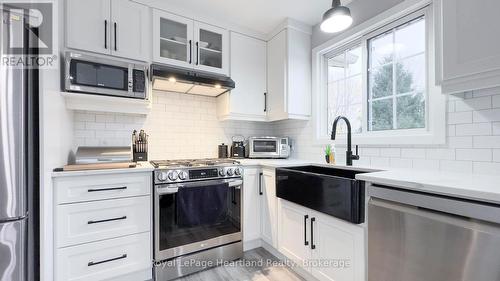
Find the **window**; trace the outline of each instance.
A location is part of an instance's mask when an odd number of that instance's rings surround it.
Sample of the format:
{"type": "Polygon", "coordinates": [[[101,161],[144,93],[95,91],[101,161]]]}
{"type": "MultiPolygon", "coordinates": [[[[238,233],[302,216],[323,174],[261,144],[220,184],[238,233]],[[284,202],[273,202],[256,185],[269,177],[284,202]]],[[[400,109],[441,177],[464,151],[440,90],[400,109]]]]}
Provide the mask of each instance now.
{"type": "MultiPolygon", "coordinates": [[[[321,115],[317,119],[317,135],[319,139],[327,139],[331,132],[333,121],[339,115],[346,116],[350,121],[354,138],[358,138],[358,143],[396,144],[403,143],[444,143],[445,117],[445,100],[435,85],[433,53],[430,48],[433,31],[432,19],[428,16],[430,8],[426,7],[392,22],[385,22],[383,17],[377,27],[367,24],[367,29],[351,36],[352,40],[345,39],[340,43],[334,44],[319,50],[313,50],[317,59],[313,66],[319,66],[314,83],[320,83],[314,87],[320,89],[316,112],[321,115]],[[406,136],[406,140],[398,139],[406,136]]],[[[345,126],[341,127],[338,133],[345,133],[345,126]]]]}
{"type": "MultiPolygon", "coordinates": [[[[351,120],[352,132],[359,134],[362,130],[362,73],[361,46],[357,45],[340,53],[328,59],[327,67],[328,75],[327,103],[328,111],[328,134],[331,134],[331,126],[335,118],[340,115],[345,116],[351,120]]],[[[346,131],[344,127],[340,127],[340,132],[346,131]]]]}
{"type": "Polygon", "coordinates": [[[425,19],[421,17],[368,40],[368,55],[369,59],[368,74],[368,130],[372,131],[404,129],[426,128],[426,122],[425,110],[426,106],[425,98],[426,92],[425,19]]]}

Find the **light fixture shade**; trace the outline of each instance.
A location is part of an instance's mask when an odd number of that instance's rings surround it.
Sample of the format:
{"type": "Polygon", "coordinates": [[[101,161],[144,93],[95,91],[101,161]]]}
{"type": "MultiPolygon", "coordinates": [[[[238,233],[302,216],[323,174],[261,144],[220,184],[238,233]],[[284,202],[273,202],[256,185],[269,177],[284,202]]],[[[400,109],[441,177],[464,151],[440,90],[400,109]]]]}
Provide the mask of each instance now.
{"type": "Polygon", "coordinates": [[[332,33],[339,32],[348,28],[352,24],[353,20],[351,16],[350,9],[344,6],[340,6],[340,0],[332,0],[332,8],[326,11],[323,16],[323,20],[319,28],[324,32],[328,33],[332,33]]]}

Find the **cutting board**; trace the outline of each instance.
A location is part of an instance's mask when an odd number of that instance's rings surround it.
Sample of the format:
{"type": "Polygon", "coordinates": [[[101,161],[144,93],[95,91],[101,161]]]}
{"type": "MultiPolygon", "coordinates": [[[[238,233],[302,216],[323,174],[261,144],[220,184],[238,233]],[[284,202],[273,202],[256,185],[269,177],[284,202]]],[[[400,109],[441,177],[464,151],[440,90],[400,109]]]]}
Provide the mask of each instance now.
{"type": "Polygon", "coordinates": [[[93,170],[114,169],[135,168],[137,164],[132,162],[127,162],[123,163],[105,163],[89,164],[67,165],[66,165],[62,168],[57,169],[56,171],[76,171],[93,170]]]}

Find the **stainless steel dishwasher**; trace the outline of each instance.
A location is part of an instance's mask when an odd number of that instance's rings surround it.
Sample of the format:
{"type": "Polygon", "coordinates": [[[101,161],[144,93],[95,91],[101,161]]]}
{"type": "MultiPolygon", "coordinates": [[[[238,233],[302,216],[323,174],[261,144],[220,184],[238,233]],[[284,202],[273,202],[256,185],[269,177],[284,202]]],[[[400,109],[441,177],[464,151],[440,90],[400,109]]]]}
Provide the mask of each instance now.
{"type": "Polygon", "coordinates": [[[397,189],[383,186],[372,185],[367,189],[370,196],[368,207],[368,281],[500,281],[500,205],[397,189]]]}

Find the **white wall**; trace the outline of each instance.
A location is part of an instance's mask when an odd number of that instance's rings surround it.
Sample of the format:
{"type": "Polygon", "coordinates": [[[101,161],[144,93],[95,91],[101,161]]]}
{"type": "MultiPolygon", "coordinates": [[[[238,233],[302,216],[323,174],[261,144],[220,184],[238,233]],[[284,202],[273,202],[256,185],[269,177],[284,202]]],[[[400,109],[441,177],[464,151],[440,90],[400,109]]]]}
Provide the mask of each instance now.
{"type": "Polygon", "coordinates": [[[204,158],[217,157],[218,145],[222,143],[230,144],[232,136],[237,135],[252,136],[267,135],[271,134],[271,124],[255,122],[231,121],[218,122],[216,115],[216,98],[208,97],[162,92],[153,92],[153,107],[151,113],[146,116],[77,111],[74,114],[74,132],[75,138],[74,147],[85,145],[89,146],[100,145],[131,145],[131,131],[143,129],[149,134],[149,159],[170,159],[193,158],[204,158]]]}
{"type": "MultiPolygon", "coordinates": [[[[445,145],[393,146],[370,146],[364,145],[360,147],[360,161],[354,161],[354,165],[371,165],[379,167],[391,167],[442,170],[470,173],[498,173],[500,169],[500,87],[496,88],[464,93],[460,95],[449,97],[447,113],[447,141],[445,145]]],[[[274,124],[274,131],[278,134],[289,134],[294,140],[294,157],[319,161],[324,161],[323,146],[314,144],[314,131],[313,121],[282,121],[274,124]]],[[[337,146],[337,163],[345,163],[345,146],[337,146]]]]}

